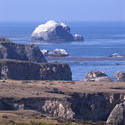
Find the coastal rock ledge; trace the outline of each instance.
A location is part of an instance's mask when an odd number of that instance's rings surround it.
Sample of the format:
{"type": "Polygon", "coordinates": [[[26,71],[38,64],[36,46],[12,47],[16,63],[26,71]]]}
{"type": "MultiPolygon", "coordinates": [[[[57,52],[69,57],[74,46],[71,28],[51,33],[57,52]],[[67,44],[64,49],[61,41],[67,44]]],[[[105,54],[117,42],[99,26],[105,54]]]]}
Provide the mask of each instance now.
{"type": "Polygon", "coordinates": [[[33,32],[32,34],[31,41],[35,42],[37,41],[56,42],[62,42],[77,41],[82,41],[84,40],[83,36],[82,36],[78,34],[73,35],[70,31],[69,25],[68,27],[66,24],[65,24],[61,22],[62,23],[58,23],[52,20],[49,21],[44,24],[39,25],[33,32]]]}
{"type": "Polygon", "coordinates": [[[10,60],[0,60],[0,79],[6,79],[23,80],[72,80],[72,74],[70,68],[68,64],[49,63],[34,63],[26,61],[10,60]]]}

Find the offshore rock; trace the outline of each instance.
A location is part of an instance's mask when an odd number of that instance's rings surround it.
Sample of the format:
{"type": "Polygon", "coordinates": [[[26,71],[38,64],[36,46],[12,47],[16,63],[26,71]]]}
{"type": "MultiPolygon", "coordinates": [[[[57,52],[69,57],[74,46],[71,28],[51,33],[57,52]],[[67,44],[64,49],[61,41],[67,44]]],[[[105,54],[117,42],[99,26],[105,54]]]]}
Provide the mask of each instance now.
{"type": "Polygon", "coordinates": [[[85,82],[111,82],[112,81],[104,72],[98,71],[90,71],[92,72],[88,72],[84,79],[85,82]]]}
{"type": "Polygon", "coordinates": [[[58,23],[52,20],[49,21],[44,24],[39,25],[33,32],[32,34],[31,41],[35,42],[37,41],[56,42],[66,42],[78,40],[79,42],[80,40],[83,41],[83,38],[82,40],[80,35],[80,37],[78,36],[79,37],[74,37],[70,31],[70,28],[65,24],[61,22],[62,23],[58,23]]]}
{"type": "Polygon", "coordinates": [[[48,53],[48,56],[61,57],[69,56],[68,52],[66,50],[62,49],[57,49],[53,50],[53,51],[48,53]]]}

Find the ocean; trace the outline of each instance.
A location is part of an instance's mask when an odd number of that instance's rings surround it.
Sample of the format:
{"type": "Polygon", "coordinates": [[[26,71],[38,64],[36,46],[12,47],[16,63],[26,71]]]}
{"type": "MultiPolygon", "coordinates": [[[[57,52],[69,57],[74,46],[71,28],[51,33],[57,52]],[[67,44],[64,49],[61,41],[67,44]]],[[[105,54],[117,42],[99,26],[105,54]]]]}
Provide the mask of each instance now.
{"type": "MultiPolygon", "coordinates": [[[[70,56],[70,58],[85,58],[83,57],[90,58],[104,58],[108,57],[113,53],[120,53],[121,55],[125,55],[125,23],[117,22],[70,22],[66,23],[69,25],[73,34],[76,33],[83,35],[85,40],[82,42],[73,42],[61,43],[57,44],[53,43],[47,44],[49,43],[37,43],[40,49],[47,49],[51,51],[52,50],[56,48],[60,48],[65,49],[67,50],[70,56]]],[[[115,61],[111,60],[99,61],[87,61],[89,60],[79,61],[75,60],[69,61],[65,59],[64,61],[57,61],[60,62],[64,62],[69,64],[71,68],[72,72],[72,76],[74,81],[81,80],[83,80],[85,75],[87,74],[87,72],[96,70],[103,71],[108,75],[115,81],[114,72],[119,71],[125,71],[125,61],[115,61]]],[[[34,29],[40,24],[42,24],[40,22],[34,23],[26,23],[22,22],[24,23],[0,23],[0,37],[6,37],[12,40],[13,42],[23,44],[32,44],[29,40],[34,29]]]]}

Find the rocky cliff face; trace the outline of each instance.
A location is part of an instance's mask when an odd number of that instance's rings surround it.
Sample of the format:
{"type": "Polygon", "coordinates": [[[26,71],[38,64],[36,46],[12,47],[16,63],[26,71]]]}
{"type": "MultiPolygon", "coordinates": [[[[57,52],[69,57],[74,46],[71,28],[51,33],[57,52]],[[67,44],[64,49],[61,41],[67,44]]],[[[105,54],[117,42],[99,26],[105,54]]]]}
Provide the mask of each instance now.
{"type": "Polygon", "coordinates": [[[0,59],[11,59],[22,60],[35,62],[39,62],[43,63],[47,62],[43,55],[38,47],[39,46],[33,45],[23,45],[10,42],[8,39],[4,38],[0,38],[0,59]]]}
{"type": "Polygon", "coordinates": [[[22,61],[12,60],[0,60],[0,79],[7,79],[24,80],[72,80],[72,74],[70,68],[68,64],[45,63],[46,64],[26,62],[22,61]]]}
{"type": "Polygon", "coordinates": [[[124,95],[116,94],[90,94],[86,95],[86,94],[81,95],[79,94],[75,94],[75,97],[74,95],[70,98],[65,99],[51,98],[25,98],[21,99],[9,98],[1,98],[0,101],[0,110],[21,110],[19,109],[28,110],[34,110],[38,111],[47,116],[64,119],[77,119],[87,121],[91,121],[95,122],[102,121],[106,121],[110,113],[118,102],[123,100],[124,95]]]}

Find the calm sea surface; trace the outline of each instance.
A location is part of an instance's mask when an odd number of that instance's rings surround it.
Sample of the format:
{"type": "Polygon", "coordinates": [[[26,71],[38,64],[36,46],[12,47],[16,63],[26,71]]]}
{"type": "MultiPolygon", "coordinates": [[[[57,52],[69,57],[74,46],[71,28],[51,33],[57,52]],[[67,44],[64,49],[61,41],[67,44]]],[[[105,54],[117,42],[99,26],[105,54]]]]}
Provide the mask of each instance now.
{"type": "MultiPolygon", "coordinates": [[[[113,53],[117,52],[121,54],[121,55],[125,55],[125,23],[86,23],[79,22],[75,23],[67,23],[71,28],[71,32],[74,33],[78,33],[83,35],[86,41],[82,42],[65,43],[59,44],[49,44],[45,43],[39,44],[40,49],[47,49],[52,50],[56,48],[61,48],[66,49],[69,53],[71,58],[72,57],[107,57],[113,53]]],[[[83,80],[83,79],[85,75],[88,71],[98,70],[103,71],[107,74],[114,80],[114,75],[113,75],[115,71],[125,71],[125,62],[123,61],[62,61],[68,63],[69,63],[73,74],[73,80],[83,80]],[[118,63],[121,65],[116,65],[116,63],[118,63]]],[[[30,44],[29,40],[32,32],[36,26],[37,26],[41,23],[0,23],[0,36],[8,37],[9,38],[14,42],[24,44],[30,44]]]]}

